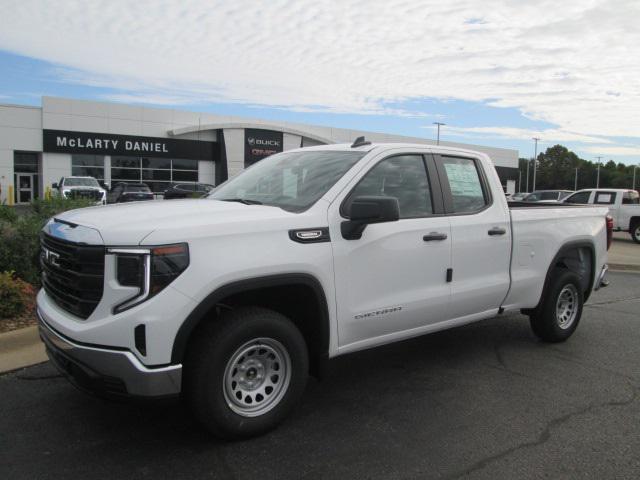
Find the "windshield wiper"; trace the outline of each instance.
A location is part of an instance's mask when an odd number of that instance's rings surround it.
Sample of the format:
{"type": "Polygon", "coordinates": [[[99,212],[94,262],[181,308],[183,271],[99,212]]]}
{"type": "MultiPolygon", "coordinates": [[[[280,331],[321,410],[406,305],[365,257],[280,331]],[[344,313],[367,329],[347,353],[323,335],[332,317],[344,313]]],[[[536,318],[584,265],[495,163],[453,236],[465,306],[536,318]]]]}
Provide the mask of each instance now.
{"type": "Polygon", "coordinates": [[[241,203],[247,205],[262,205],[263,203],[257,200],[253,200],[244,198],[225,198],[221,199],[216,199],[221,201],[236,202],[241,203]]]}

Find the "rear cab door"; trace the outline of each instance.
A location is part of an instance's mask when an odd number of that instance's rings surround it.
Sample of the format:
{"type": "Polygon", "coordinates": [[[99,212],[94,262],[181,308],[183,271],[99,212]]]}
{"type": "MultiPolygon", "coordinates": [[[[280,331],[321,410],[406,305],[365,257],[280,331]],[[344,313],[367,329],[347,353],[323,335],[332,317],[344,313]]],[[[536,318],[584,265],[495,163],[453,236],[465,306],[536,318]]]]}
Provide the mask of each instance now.
{"type": "Polygon", "coordinates": [[[511,239],[510,217],[506,200],[501,193],[501,187],[496,173],[488,159],[484,162],[479,158],[462,154],[440,154],[434,156],[442,190],[445,214],[450,218],[452,238],[452,272],[450,317],[457,318],[488,313],[499,308],[508,293],[510,283],[511,239]]]}

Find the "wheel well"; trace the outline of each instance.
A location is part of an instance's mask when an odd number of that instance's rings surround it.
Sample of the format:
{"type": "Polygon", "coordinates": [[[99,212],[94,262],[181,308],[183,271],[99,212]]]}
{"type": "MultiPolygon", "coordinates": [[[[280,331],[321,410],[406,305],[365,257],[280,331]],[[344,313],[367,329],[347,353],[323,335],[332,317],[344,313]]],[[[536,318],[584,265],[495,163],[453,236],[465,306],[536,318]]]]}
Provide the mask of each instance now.
{"type": "Polygon", "coordinates": [[[537,310],[544,299],[544,296],[552,277],[552,273],[555,268],[562,268],[567,269],[577,274],[580,278],[584,296],[584,302],[587,301],[592,290],[595,273],[595,257],[594,248],[591,243],[579,242],[580,243],[569,244],[562,247],[553,259],[548,269],[539,302],[536,307],[521,310],[522,314],[530,315],[537,310]]]}
{"type": "Polygon", "coordinates": [[[554,260],[550,268],[545,285],[545,290],[549,280],[550,274],[553,268],[565,268],[577,274],[580,278],[585,301],[588,299],[591,289],[594,276],[594,260],[592,247],[586,246],[573,246],[561,250],[554,260]]]}
{"type": "Polygon", "coordinates": [[[276,311],[290,319],[299,329],[305,340],[309,353],[312,372],[317,372],[321,362],[328,356],[329,340],[329,319],[326,299],[321,286],[315,278],[305,275],[289,275],[280,277],[269,277],[262,279],[253,279],[228,285],[215,291],[200,305],[192,313],[182,325],[176,337],[172,354],[172,363],[181,363],[190,338],[201,321],[214,321],[224,309],[246,306],[258,306],[276,311]]]}
{"type": "Polygon", "coordinates": [[[634,228],[634,226],[640,223],[640,216],[634,216],[630,218],[630,230],[634,228]]]}

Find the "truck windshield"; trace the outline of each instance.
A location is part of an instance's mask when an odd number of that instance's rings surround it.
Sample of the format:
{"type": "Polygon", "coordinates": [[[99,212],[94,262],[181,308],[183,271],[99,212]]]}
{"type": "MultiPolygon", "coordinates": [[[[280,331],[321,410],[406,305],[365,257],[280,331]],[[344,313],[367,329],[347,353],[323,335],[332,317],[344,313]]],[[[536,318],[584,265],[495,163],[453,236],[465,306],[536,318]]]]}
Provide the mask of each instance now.
{"type": "Polygon", "coordinates": [[[64,182],[64,186],[82,186],[99,187],[98,181],[94,178],[86,177],[68,177],[70,178],[65,178],[64,182]]]}
{"type": "Polygon", "coordinates": [[[248,204],[260,204],[274,206],[296,213],[306,210],[328,191],[345,173],[367,153],[359,151],[300,151],[288,153],[282,153],[266,158],[214,190],[207,198],[223,201],[233,201],[248,204]]]}

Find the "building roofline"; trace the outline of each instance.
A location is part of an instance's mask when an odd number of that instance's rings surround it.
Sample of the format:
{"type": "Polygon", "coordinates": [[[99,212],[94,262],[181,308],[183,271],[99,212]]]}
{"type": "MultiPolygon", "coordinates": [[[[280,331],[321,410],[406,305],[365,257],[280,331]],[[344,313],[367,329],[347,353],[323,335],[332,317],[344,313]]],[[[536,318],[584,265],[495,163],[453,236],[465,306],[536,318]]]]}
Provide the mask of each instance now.
{"type": "Polygon", "coordinates": [[[179,128],[167,131],[169,136],[176,136],[208,130],[229,129],[262,129],[282,131],[283,133],[287,133],[304,137],[326,144],[336,144],[334,140],[310,132],[275,124],[247,122],[248,121],[240,121],[238,122],[222,122],[210,123],[198,126],[192,126],[179,128]]]}

